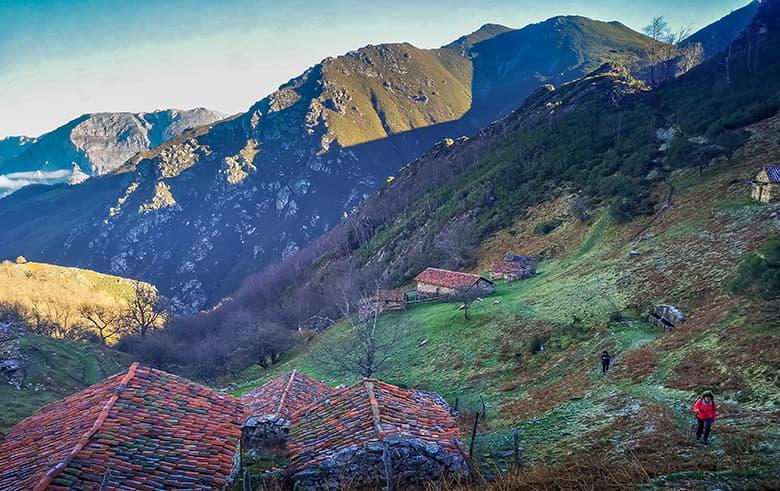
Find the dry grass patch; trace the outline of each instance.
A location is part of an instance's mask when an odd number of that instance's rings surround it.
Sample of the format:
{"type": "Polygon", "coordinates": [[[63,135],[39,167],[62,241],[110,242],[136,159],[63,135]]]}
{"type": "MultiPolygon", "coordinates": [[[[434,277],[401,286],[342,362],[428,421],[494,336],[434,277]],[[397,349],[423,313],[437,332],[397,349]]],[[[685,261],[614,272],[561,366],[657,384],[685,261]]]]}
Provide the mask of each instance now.
{"type": "Polygon", "coordinates": [[[746,384],[742,376],[734,370],[723,367],[716,360],[719,355],[702,350],[693,350],[682,360],[675,367],[672,375],[665,385],[676,389],[700,391],[706,389],[720,393],[745,389],[746,384]]]}
{"type": "Polygon", "coordinates": [[[525,398],[507,402],[500,408],[503,419],[528,419],[542,414],[561,405],[570,400],[580,397],[586,390],[588,386],[588,381],[584,373],[577,372],[562,377],[559,381],[549,384],[542,388],[531,390],[525,398]]]}
{"type": "Polygon", "coordinates": [[[644,347],[634,350],[621,358],[620,362],[611,373],[616,378],[629,380],[635,382],[640,381],[654,372],[658,366],[658,356],[656,350],[650,346],[644,346],[644,347]]]}

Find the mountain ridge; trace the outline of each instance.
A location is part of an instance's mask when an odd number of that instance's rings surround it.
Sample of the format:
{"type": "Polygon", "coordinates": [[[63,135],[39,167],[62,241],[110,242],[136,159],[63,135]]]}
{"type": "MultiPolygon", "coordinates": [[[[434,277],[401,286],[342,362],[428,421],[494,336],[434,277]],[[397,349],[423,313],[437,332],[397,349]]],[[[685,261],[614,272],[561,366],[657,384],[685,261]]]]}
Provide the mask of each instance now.
{"type": "Polygon", "coordinates": [[[190,110],[168,109],[146,113],[116,112],[101,112],[84,114],[53,130],[36,138],[12,137],[0,140],[0,148],[9,148],[0,155],[0,172],[10,178],[35,178],[35,173],[48,174],[69,171],[76,166],[87,175],[103,175],[111,172],[140,151],[155,147],[191,129],[210,124],[225,118],[224,114],[202,108],[197,108],[190,110]]]}
{"type": "Polygon", "coordinates": [[[424,51],[405,43],[364,47],[335,58],[328,58],[287,83],[242,114],[137,156],[121,172],[68,189],[30,190],[0,202],[0,215],[10,226],[0,233],[0,251],[148,279],[185,311],[197,310],[230,293],[246,274],[289,255],[334,226],[404,164],[411,161],[441,139],[471,134],[512,110],[541,83],[564,83],[582,76],[605,61],[640,64],[649,39],[618,24],[562,16],[515,31],[492,27],[471,48],[469,57],[450,47],[424,51]],[[61,213],[64,208],[88,218],[77,221],[61,213]],[[90,203],[90,211],[77,211],[82,201],[90,203]],[[30,208],[40,210],[38,216],[30,217],[30,208]]]}

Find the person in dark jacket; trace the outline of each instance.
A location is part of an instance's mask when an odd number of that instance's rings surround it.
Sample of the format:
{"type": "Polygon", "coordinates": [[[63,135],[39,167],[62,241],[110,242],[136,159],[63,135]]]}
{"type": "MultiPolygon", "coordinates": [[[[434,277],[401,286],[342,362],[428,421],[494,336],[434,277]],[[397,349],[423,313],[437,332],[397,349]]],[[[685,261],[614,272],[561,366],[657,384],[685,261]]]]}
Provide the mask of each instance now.
{"type": "Polygon", "coordinates": [[[602,375],[606,375],[608,371],[610,366],[611,358],[610,354],[605,349],[601,355],[600,360],[601,358],[602,370],[602,375]]]}
{"type": "Polygon", "coordinates": [[[697,424],[696,436],[697,440],[704,444],[708,444],[708,439],[712,425],[716,417],[717,413],[712,392],[706,391],[696,401],[692,409],[695,413],[697,424]]]}

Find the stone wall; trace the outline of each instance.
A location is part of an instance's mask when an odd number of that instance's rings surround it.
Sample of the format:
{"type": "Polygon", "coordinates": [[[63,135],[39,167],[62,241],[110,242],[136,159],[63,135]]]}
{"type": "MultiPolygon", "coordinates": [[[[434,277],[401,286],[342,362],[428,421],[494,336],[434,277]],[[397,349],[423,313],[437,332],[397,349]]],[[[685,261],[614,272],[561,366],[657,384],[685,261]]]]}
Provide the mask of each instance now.
{"type": "Polygon", "coordinates": [[[434,296],[455,296],[458,292],[452,288],[442,287],[422,282],[418,282],[417,287],[417,291],[419,296],[427,297],[434,296]]]}
{"type": "Polygon", "coordinates": [[[444,478],[455,479],[465,479],[468,475],[468,467],[462,456],[445,452],[437,445],[428,445],[418,439],[407,438],[397,435],[389,435],[382,441],[369,442],[362,446],[343,449],[317,466],[300,471],[293,476],[295,490],[306,491],[335,490],[347,488],[364,488],[383,487],[400,490],[418,486],[430,481],[436,481],[444,478]]]}
{"type": "Polygon", "coordinates": [[[253,455],[260,455],[286,448],[287,441],[289,433],[289,421],[283,417],[276,415],[267,415],[263,416],[251,416],[242,426],[242,450],[253,455]]]}

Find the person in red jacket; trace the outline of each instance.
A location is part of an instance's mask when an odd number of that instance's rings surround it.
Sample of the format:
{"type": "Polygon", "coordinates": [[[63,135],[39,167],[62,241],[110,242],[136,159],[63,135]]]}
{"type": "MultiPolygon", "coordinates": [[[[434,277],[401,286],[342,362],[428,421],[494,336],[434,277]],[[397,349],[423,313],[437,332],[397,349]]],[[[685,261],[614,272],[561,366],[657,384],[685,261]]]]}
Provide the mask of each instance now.
{"type": "Polygon", "coordinates": [[[712,425],[716,417],[716,408],[712,392],[706,391],[696,401],[693,407],[693,410],[696,416],[697,424],[696,439],[706,445],[707,444],[712,425]]]}

